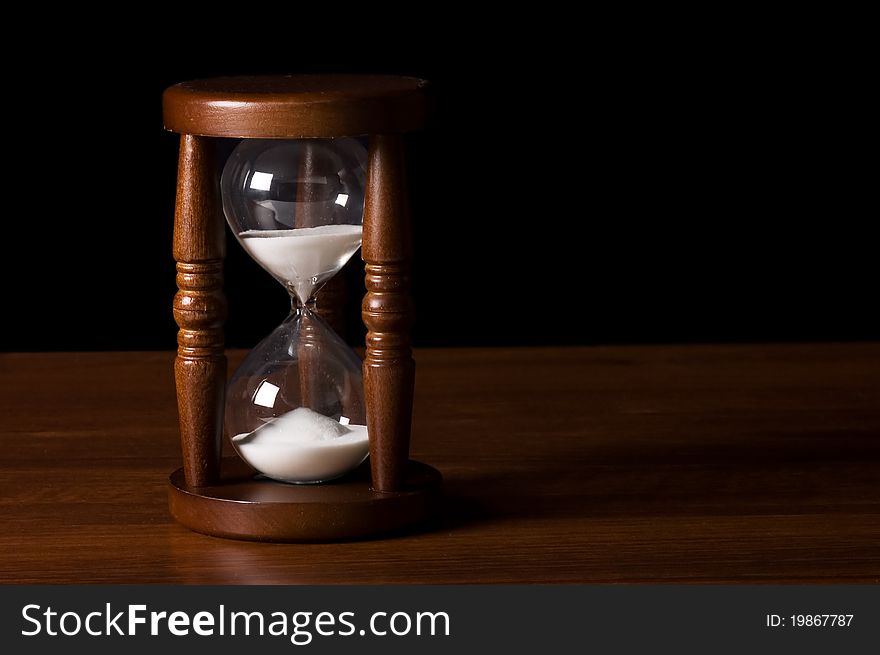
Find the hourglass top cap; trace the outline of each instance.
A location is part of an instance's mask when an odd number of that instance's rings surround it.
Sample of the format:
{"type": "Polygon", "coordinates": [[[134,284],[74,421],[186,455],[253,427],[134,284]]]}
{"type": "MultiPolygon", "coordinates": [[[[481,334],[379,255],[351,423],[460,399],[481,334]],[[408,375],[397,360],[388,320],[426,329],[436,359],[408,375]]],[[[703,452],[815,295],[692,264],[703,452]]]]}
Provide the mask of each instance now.
{"type": "Polygon", "coordinates": [[[428,114],[427,82],[417,78],[386,75],[291,75],[281,76],[222,77],[183,82],[167,88],[163,95],[163,115],[165,128],[174,132],[204,136],[246,138],[325,138],[406,132],[423,127],[428,114]]]}

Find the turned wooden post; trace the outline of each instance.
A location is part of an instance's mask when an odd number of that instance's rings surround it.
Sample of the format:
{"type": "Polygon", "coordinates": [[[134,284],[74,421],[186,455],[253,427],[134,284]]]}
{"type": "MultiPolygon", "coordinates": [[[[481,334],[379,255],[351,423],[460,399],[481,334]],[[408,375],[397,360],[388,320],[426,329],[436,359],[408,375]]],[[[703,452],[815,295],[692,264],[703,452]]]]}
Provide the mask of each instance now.
{"type": "MultiPolygon", "coordinates": [[[[311,203],[320,199],[321,184],[316,183],[315,178],[335,174],[335,171],[320,170],[315,156],[316,142],[305,138],[300,144],[301,156],[298,166],[299,181],[296,198],[298,202],[295,219],[297,228],[307,228],[322,224],[323,216],[321,210],[311,203]]],[[[301,401],[304,406],[311,407],[320,386],[321,368],[321,344],[314,336],[314,324],[304,315],[301,325],[301,335],[298,348],[301,401]]],[[[344,290],[340,285],[345,285],[344,276],[337,274],[325,283],[317,294],[314,310],[324,320],[343,338],[344,320],[343,310],[344,290]]],[[[309,299],[300,299],[304,302],[309,299]]]]}
{"type": "Polygon", "coordinates": [[[346,342],[345,315],[345,306],[348,294],[344,268],[326,282],[316,295],[316,301],[315,312],[346,342]]]}
{"type": "Polygon", "coordinates": [[[375,135],[370,138],[369,164],[363,222],[363,238],[362,255],[365,262],[367,292],[362,305],[362,316],[368,330],[363,372],[373,489],[386,492],[403,489],[410,439],[415,364],[412,358],[409,330],[413,320],[412,302],[409,293],[410,282],[411,238],[406,190],[403,142],[401,135],[375,135]]]}
{"type": "Polygon", "coordinates": [[[188,485],[198,487],[213,483],[219,478],[223,409],[226,375],[226,359],[224,352],[223,323],[226,317],[226,301],[222,290],[225,241],[223,218],[214,166],[213,140],[183,133],[180,146],[173,247],[173,254],[176,261],[178,290],[173,303],[174,316],[179,328],[175,375],[185,479],[188,485]]]}
{"type": "MultiPolygon", "coordinates": [[[[303,139],[301,143],[301,157],[298,167],[300,182],[297,195],[298,204],[296,212],[296,228],[311,227],[322,224],[321,210],[310,204],[316,200],[322,185],[316,183],[314,178],[336,175],[336,170],[320,170],[315,156],[316,142],[312,139],[303,139]]],[[[316,298],[315,312],[324,320],[345,340],[344,306],[346,295],[344,274],[336,273],[319,291],[316,298]]]]}

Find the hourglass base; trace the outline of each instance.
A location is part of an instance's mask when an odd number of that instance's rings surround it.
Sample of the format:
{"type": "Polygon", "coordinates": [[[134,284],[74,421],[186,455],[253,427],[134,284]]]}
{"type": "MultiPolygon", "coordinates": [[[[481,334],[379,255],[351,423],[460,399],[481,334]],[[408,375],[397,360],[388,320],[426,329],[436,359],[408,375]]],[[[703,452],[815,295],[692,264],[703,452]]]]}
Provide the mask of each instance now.
{"type": "Polygon", "coordinates": [[[218,537],[260,541],[293,542],[337,541],[367,538],[411,528],[432,518],[438,509],[442,477],[436,469],[412,460],[408,463],[406,488],[400,492],[383,493],[372,491],[368,462],[351,474],[333,482],[314,485],[291,485],[255,477],[253,471],[237,458],[223,459],[221,481],[216,485],[194,488],[186,485],[182,468],[175,471],[169,479],[169,505],[172,516],[183,525],[197,532],[218,537]]]}

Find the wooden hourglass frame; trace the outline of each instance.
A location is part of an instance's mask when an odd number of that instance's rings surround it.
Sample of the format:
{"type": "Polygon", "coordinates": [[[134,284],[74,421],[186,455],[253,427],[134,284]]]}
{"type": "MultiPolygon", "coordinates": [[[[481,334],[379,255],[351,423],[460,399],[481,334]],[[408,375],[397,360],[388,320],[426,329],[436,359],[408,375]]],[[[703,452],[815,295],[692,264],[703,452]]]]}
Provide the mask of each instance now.
{"type": "MultiPolygon", "coordinates": [[[[169,504],[173,518],[194,531],[222,537],[269,541],[319,541],[364,538],[410,527],[429,519],[437,509],[441,477],[434,468],[408,459],[415,369],[408,335],[413,316],[409,288],[411,238],[405,180],[403,133],[423,127],[428,110],[423,80],[394,76],[301,76],[221,78],[182,83],[168,88],[162,98],[165,129],[181,134],[173,245],[179,291],[174,300],[174,315],[179,328],[175,371],[183,463],[170,477],[169,504]],[[222,289],[225,234],[214,148],[219,138],[301,139],[369,136],[369,150],[363,221],[362,257],[365,263],[366,294],[361,308],[367,331],[363,378],[369,440],[369,465],[329,484],[290,485],[259,478],[239,458],[221,458],[224,398],[227,371],[223,330],[227,303],[222,289]]],[[[327,309],[330,314],[339,310],[331,302],[327,309]]]]}

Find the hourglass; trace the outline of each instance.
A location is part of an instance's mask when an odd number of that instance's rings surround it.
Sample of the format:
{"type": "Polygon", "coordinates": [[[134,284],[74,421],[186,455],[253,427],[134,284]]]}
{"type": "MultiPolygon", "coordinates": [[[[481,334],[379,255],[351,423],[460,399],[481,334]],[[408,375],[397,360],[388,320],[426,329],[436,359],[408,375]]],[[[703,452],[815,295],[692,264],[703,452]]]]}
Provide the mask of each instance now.
{"type": "Polygon", "coordinates": [[[230,155],[221,175],[221,193],[226,219],[245,251],[289,291],[292,309],[288,318],[247,355],[226,387],[225,429],[240,457],[268,478],[291,483],[317,483],[341,477],[367,458],[368,442],[360,360],[315,312],[316,295],[361,246],[363,203],[367,150],[351,137],[305,141],[243,140],[230,155]]]}
{"type": "Polygon", "coordinates": [[[174,245],[179,290],[174,303],[179,345],[175,369],[184,466],[170,478],[169,503],[172,516],[191,529],[216,536],[269,541],[313,541],[361,538],[411,527],[430,518],[437,508],[441,477],[434,468],[408,459],[414,373],[408,334],[412,314],[408,288],[410,254],[402,134],[423,125],[427,109],[422,80],[390,76],[289,76],[211,79],[179,84],[167,89],[163,97],[165,128],[181,133],[174,245]],[[250,352],[227,382],[222,327],[226,309],[223,293],[224,217],[238,242],[290,294],[291,314],[250,352]],[[341,311],[331,296],[325,305],[323,289],[360,247],[366,266],[366,291],[361,312],[368,331],[363,363],[321,316],[341,311]],[[241,139],[217,176],[216,137],[241,139]],[[237,456],[221,458],[224,431],[237,456]]]}

